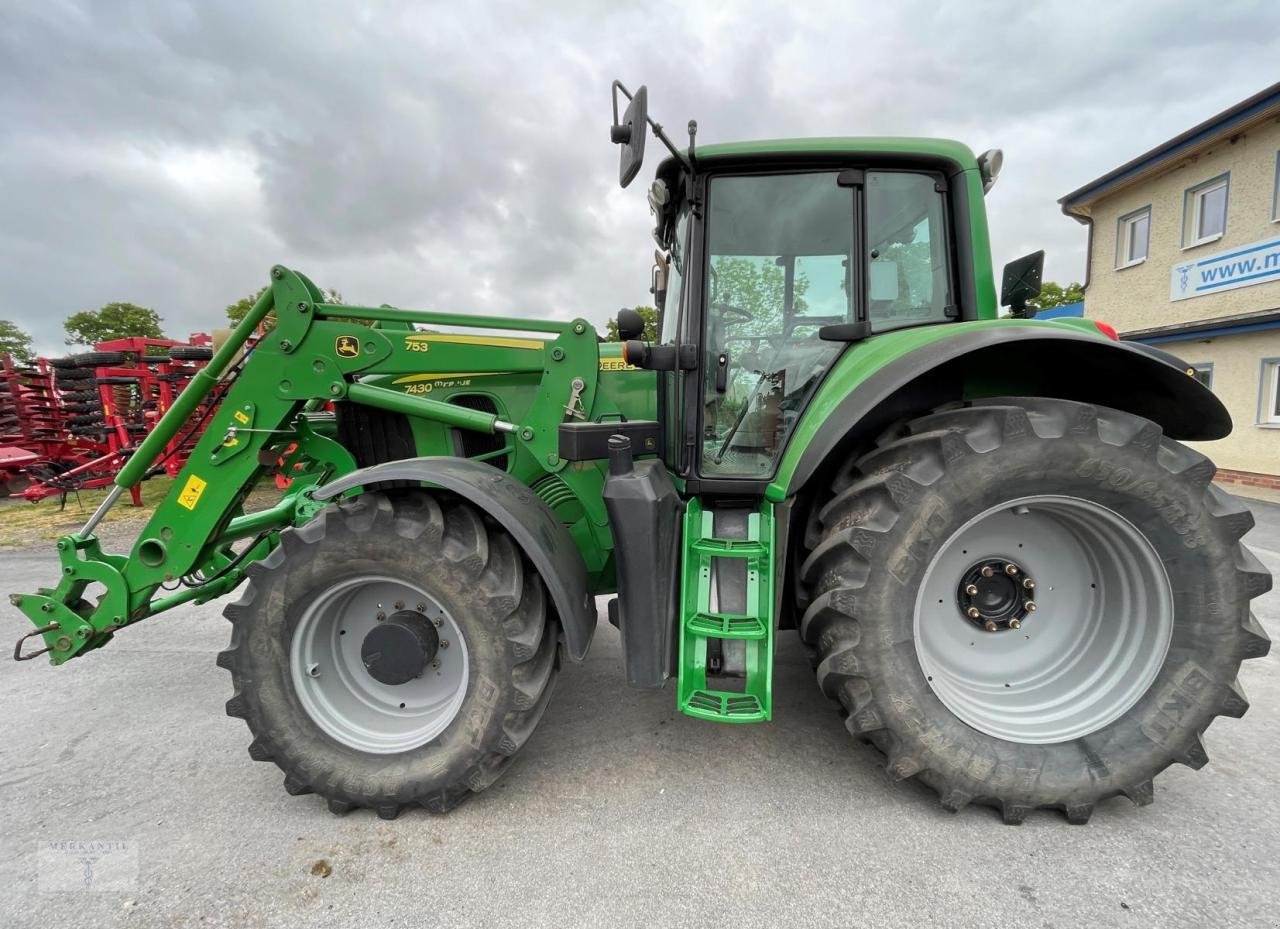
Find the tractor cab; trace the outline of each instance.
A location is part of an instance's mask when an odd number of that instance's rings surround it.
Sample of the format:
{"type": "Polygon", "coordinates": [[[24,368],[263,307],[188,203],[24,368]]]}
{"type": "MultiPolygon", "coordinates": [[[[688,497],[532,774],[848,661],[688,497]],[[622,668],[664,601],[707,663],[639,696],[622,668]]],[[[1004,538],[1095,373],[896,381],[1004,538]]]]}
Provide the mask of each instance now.
{"type": "MultiPolygon", "coordinates": [[[[966,178],[954,143],[931,141],[938,156],[922,155],[922,140],[854,139],[798,140],[693,147],[696,125],[692,124],[689,149],[677,152],[659,128],[655,132],[671,149],[648,193],[659,247],[653,289],[661,314],[661,338],[656,346],[628,345],[633,362],[659,371],[666,464],[696,490],[764,491],[804,410],[835,361],[850,344],[887,330],[979,318],[971,275],[962,274],[958,259],[973,252],[967,241],[958,244],[954,216],[964,213],[969,181],[982,188],[983,177],[966,178]]],[[[641,87],[615,129],[615,138],[643,135],[645,95],[641,87]]],[[[623,145],[622,180],[635,176],[635,141],[623,145]]]]}

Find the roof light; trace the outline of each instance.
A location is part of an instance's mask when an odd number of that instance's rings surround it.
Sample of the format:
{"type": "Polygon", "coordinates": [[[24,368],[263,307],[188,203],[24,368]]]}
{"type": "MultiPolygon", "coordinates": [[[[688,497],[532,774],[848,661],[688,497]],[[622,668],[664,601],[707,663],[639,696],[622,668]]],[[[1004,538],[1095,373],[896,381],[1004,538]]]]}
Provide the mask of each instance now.
{"type": "Polygon", "coordinates": [[[989,149],[981,154],[978,158],[978,164],[983,182],[983,188],[984,194],[990,190],[998,177],[1002,167],[1003,159],[1003,152],[999,149],[989,149]]]}

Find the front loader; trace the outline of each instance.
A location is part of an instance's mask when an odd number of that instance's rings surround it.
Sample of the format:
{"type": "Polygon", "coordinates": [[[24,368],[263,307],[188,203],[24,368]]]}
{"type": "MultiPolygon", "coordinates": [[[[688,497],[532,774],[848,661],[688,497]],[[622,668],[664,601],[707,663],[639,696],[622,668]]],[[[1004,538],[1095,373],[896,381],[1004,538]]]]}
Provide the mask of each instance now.
{"type": "Polygon", "coordinates": [[[106,645],[127,628],[178,605],[230,595],[231,646],[217,657],[234,681],[227,712],[249,724],[251,758],[280,766],[289,793],[319,793],[336,813],[367,806],[388,819],[410,804],[442,813],[502,775],[541,719],[562,663],[582,661],[597,629],[596,596],[607,595],[628,685],[671,689],[680,712],[715,723],[755,723],[771,719],[775,642],[797,634],[850,733],[879,747],[894,778],[919,777],[953,810],[977,801],[1016,823],[1041,806],[1083,823],[1105,797],[1152,800],[1152,778],[1170,764],[1204,765],[1201,734],[1217,715],[1240,716],[1248,706],[1235,676],[1243,659],[1265,655],[1270,643],[1248,608],[1272,580],[1239,540],[1253,524],[1247,508],[1212,485],[1213,463],[1181,441],[1222,438],[1232,427],[1224,406],[1170,355],[1118,340],[1102,323],[1032,318],[1042,252],[1009,265],[997,300],[984,203],[1002,159],[947,140],[880,138],[797,139],[703,146],[678,149],[646,113],[646,94],[615,83],[613,134],[624,188],[639,173],[650,128],[668,150],[648,193],[658,247],[652,281],[662,332],[646,343],[634,313],[619,314],[620,343],[602,343],[591,324],[330,304],[305,275],[278,265],[259,301],[118,473],[113,491],[80,532],[60,539],[57,586],[11,597],[34,626],[14,652],[60,665],[106,645]],[[128,553],[106,553],[94,531],[117,498],[159,467],[165,449],[204,429],[185,466],[128,553]],[[248,511],[248,493],[282,463],[292,483],[276,505],[248,511]]]}

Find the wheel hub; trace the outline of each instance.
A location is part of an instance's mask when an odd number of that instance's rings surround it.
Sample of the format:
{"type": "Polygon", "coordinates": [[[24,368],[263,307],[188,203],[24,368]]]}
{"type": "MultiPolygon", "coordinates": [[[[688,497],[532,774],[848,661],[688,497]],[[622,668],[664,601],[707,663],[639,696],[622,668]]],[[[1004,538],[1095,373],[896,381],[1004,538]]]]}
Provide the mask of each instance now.
{"type": "Polygon", "coordinates": [[[917,593],[913,630],[917,658],[928,686],[957,719],[993,737],[1026,744],[1062,743],[1098,731],[1130,710],[1150,687],[1165,660],[1173,629],[1173,590],[1160,556],[1149,539],[1122,515],[1091,500],[1059,493],[1014,498],[976,513],[936,548],[917,593]],[[1046,621],[1033,622],[1028,604],[1035,604],[1046,621]],[[1039,575],[1026,587],[1028,568],[1039,575]]]}
{"type": "Polygon", "coordinates": [[[369,630],[362,641],[361,658],[368,673],[378,682],[389,685],[401,685],[420,676],[435,657],[440,645],[440,634],[430,619],[415,611],[403,610],[395,613],[369,630]]]}
{"type": "Polygon", "coordinates": [[[367,753],[392,754],[412,750],[430,742],[451,724],[465,699],[470,671],[467,642],[460,625],[440,601],[420,585],[381,575],[362,574],[336,579],[332,585],[313,594],[299,615],[290,647],[290,677],[301,705],[321,730],[345,746],[367,753]]]}
{"type": "Polygon", "coordinates": [[[1036,582],[1018,563],[1004,558],[988,557],[974,564],[962,574],[957,589],[956,601],[962,616],[971,623],[987,632],[1020,629],[1026,616],[1037,609],[1034,597],[1036,582]]]}

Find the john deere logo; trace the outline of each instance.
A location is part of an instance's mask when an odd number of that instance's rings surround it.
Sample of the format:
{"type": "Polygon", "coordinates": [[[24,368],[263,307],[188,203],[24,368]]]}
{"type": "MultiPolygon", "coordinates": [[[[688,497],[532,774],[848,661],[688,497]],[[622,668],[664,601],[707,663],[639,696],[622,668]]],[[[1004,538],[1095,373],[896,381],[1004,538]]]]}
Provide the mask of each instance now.
{"type": "Polygon", "coordinates": [[[338,356],[346,358],[356,357],[359,353],[359,344],[356,338],[349,336],[339,336],[335,341],[335,351],[338,356]]]}

